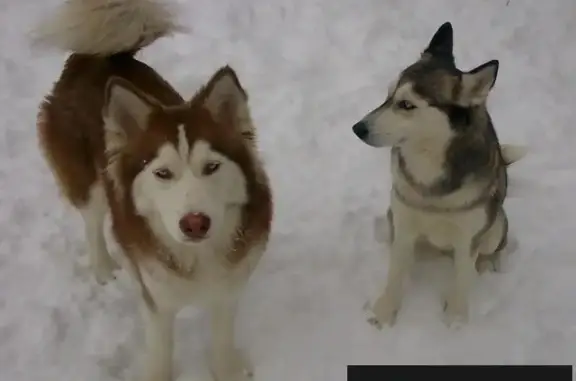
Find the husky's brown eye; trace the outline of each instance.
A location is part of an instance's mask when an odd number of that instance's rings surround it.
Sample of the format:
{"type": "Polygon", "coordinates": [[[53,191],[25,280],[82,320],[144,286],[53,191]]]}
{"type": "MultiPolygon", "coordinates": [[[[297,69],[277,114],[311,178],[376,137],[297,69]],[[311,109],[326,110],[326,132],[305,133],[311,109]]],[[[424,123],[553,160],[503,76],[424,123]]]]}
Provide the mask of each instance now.
{"type": "Polygon", "coordinates": [[[397,107],[400,109],[407,110],[412,110],[416,108],[417,107],[410,102],[406,100],[402,100],[397,103],[397,107]]]}
{"type": "Polygon", "coordinates": [[[156,177],[162,180],[169,180],[173,178],[174,176],[173,172],[166,168],[162,168],[158,169],[153,172],[156,177]]]}
{"type": "Polygon", "coordinates": [[[208,176],[216,172],[220,167],[221,163],[216,161],[211,161],[213,162],[208,162],[204,167],[202,172],[204,176],[205,175],[208,176]]]}

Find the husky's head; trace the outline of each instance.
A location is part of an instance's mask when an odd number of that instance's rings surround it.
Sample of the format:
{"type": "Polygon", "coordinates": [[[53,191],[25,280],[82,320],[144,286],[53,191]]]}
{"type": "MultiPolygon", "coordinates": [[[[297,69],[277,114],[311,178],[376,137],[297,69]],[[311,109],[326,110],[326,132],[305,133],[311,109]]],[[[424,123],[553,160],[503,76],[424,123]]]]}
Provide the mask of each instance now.
{"type": "Polygon", "coordinates": [[[115,186],[118,205],[144,219],[155,234],[163,240],[177,244],[200,245],[227,242],[240,226],[244,208],[252,199],[260,177],[259,163],[251,140],[254,132],[249,113],[246,94],[231,67],[223,67],[188,103],[166,106],[121,78],[113,78],[108,82],[104,110],[106,152],[109,160],[108,174],[115,186]]]}
{"type": "Polygon", "coordinates": [[[391,84],[386,101],[353,126],[353,132],[365,143],[375,147],[392,146],[413,142],[447,142],[460,130],[465,129],[468,124],[469,111],[476,106],[483,106],[496,80],[498,69],[498,61],[494,60],[485,63],[467,72],[462,72],[456,68],[453,53],[453,30],[450,23],[446,22],[436,31],[427,48],[423,51],[419,60],[401,72],[397,80],[391,84]]]}

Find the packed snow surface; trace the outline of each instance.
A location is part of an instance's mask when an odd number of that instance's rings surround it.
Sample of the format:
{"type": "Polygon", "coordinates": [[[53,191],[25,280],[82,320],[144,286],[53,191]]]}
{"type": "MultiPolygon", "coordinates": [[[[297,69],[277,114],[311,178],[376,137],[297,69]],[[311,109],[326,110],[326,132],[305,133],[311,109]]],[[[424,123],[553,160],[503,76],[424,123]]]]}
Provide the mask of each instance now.
{"type": "MultiPolygon", "coordinates": [[[[229,62],[237,71],[247,90],[276,199],[276,217],[270,247],[251,280],[242,301],[238,322],[238,337],[255,364],[256,381],[345,381],[347,364],[574,364],[576,356],[576,206],[576,110],[574,103],[576,84],[576,5],[573,1],[501,0],[468,1],[454,0],[245,0],[179,0],[181,19],[192,32],[161,40],[141,53],[140,58],[154,67],[185,95],[190,97],[217,68],[229,62]],[[511,196],[506,205],[518,249],[510,256],[505,273],[482,275],[475,284],[470,323],[460,330],[448,330],[442,322],[440,296],[450,276],[450,265],[445,261],[422,262],[414,269],[397,325],[379,332],[367,323],[364,302],[376,298],[385,280],[389,250],[374,239],[374,219],[386,211],[390,183],[388,149],[374,149],[358,141],[350,127],[385,98],[388,84],[404,66],[414,61],[442,22],[454,23],[456,64],[464,71],[492,59],[500,59],[499,78],[488,103],[501,141],[529,145],[529,155],[511,168],[511,196]]],[[[0,336],[0,380],[7,381],[126,380],[131,374],[142,337],[136,297],[125,273],[105,287],[98,287],[89,273],[80,215],[61,202],[49,171],[38,150],[35,129],[37,106],[59,74],[66,54],[30,49],[27,32],[37,18],[60,3],[56,0],[3,0],[0,4],[0,336]]],[[[180,381],[205,380],[207,374],[204,355],[207,326],[206,316],[190,308],[178,318],[176,362],[180,381]]]]}

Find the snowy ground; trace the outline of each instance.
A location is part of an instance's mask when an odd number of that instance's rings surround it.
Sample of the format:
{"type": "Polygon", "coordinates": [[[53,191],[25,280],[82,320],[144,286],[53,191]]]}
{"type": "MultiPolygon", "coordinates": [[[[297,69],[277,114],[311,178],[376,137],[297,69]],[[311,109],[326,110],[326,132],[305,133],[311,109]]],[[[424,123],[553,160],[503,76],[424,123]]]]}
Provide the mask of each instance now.
{"type": "MultiPolygon", "coordinates": [[[[276,195],[277,215],[271,247],[250,283],[238,321],[240,337],[255,363],[258,381],[344,381],[346,363],[431,363],[435,364],[490,363],[507,364],[576,363],[576,247],[570,236],[576,232],[576,211],[573,202],[576,185],[575,67],[576,5],[572,0],[487,0],[474,2],[457,0],[306,0],[182,1],[182,20],[194,28],[193,34],[160,41],[141,55],[185,94],[191,95],[216,68],[227,62],[234,66],[251,95],[251,104],[276,195]],[[501,63],[498,82],[489,103],[502,141],[530,144],[531,154],[511,170],[514,195],[507,203],[512,229],[521,246],[512,256],[507,274],[483,276],[477,281],[470,324],[461,331],[449,331],[442,325],[439,296],[449,268],[445,262],[423,263],[416,267],[397,326],[381,333],[366,323],[362,305],[376,296],[386,276],[387,250],[373,239],[373,218],[385,210],[389,185],[387,149],[377,150],[360,143],[350,130],[353,123],[384,98],[388,82],[405,65],[414,60],[439,25],[450,19],[455,27],[455,52],[459,66],[465,70],[496,57],[501,63]]],[[[24,32],[36,17],[59,0],[3,0],[0,4],[0,308],[0,380],[7,381],[125,380],[141,338],[136,305],[125,276],[103,288],[96,287],[85,267],[86,256],[79,216],[60,202],[47,168],[38,153],[34,127],[37,105],[59,73],[65,55],[30,51],[24,32]]],[[[178,323],[177,362],[183,380],[203,380],[206,321],[203,315],[185,311],[178,323]]]]}

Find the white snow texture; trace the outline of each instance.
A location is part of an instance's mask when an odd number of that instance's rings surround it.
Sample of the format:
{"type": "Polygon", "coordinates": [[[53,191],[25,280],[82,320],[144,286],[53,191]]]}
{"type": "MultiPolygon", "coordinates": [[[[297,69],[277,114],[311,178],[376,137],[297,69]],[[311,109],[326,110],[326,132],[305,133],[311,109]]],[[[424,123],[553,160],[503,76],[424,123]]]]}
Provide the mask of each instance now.
{"type": "MultiPolygon", "coordinates": [[[[576,4],[573,0],[480,0],[287,0],[179,0],[181,22],[192,29],[191,33],[160,40],[139,55],[188,97],[219,67],[229,62],[237,71],[250,96],[250,102],[276,199],[276,215],[270,247],[251,280],[242,301],[238,322],[239,339],[254,363],[257,381],[345,381],[347,364],[573,364],[576,357],[576,247],[572,235],[576,233],[576,128],[575,124],[576,4]],[[450,330],[442,324],[440,295],[452,269],[445,260],[421,262],[415,267],[396,326],[380,331],[369,325],[362,305],[376,297],[384,284],[388,260],[387,247],[374,239],[373,220],[386,211],[390,183],[388,149],[376,149],[361,143],[352,133],[351,126],[385,98],[388,83],[406,65],[414,61],[439,26],[446,21],[454,23],[456,64],[465,71],[491,59],[500,59],[499,78],[488,103],[502,142],[529,145],[530,153],[510,170],[512,189],[507,205],[511,229],[519,244],[504,273],[480,275],[472,295],[470,323],[460,330],[450,330]]],[[[36,108],[59,74],[66,54],[31,49],[27,32],[42,13],[53,10],[62,0],[1,0],[0,9],[0,381],[106,381],[130,379],[142,337],[135,295],[125,273],[104,288],[96,285],[87,269],[87,256],[80,215],[60,201],[55,185],[38,149],[35,128],[36,108]]],[[[175,362],[179,381],[204,380],[207,374],[204,355],[206,316],[188,309],[178,319],[175,362]]]]}

